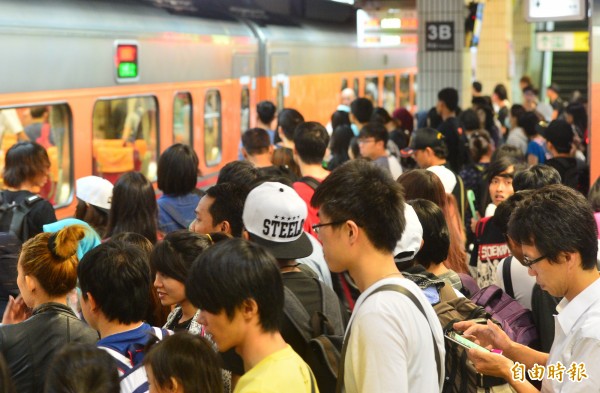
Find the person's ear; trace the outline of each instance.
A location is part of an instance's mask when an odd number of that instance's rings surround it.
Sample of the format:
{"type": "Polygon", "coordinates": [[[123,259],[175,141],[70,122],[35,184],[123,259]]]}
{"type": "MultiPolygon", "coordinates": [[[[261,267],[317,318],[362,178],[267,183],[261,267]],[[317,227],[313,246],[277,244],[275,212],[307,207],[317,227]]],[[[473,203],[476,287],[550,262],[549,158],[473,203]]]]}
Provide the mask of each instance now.
{"type": "Polygon", "coordinates": [[[29,292],[35,292],[37,288],[38,284],[38,281],[33,276],[29,275],[25,275],[24,277],[25,285],[29,292]]]}
{"type": "Polygon", "coordinates": [[[353,220],[349,220],[344,224],[345,226],[345,230],[347,231],[350,243],[352,244],[356,242],[358,240],[359,234],[359,227],[353,220]]]}
{"type": "Polygon", "coordinates": [[[248,158],[248,154],[245,148],[242,147],[242,157],[243,155],[244,159],[247,159],[248,158]]]}
{"type": "Polygon", "coordinates": [[[218,225],[220,231],[226,233],[231,234],[231,226],[229,222],[225,220],[218,225]]]}
{"type": "Polygon", "coordinates": [[[250,241],[250,239],[249,232],[245,229],[243,229],[242,232],[242,239],[249,241],[250,241]]]}
{"type": "Polygon", "coordinates": [[[241,306],[240,307],[240,311],[244,320],[249,320],[256,316],[258,316],[258,306],[255,300],[251,298],[244,300],[241,306]]]}
{"type": "Polygon", "coordinates": [[[179,382],[175,377],[171,377],[166,383],[165,385],[168,385],[163,388],[166,392],[173,393],[178,393],[183,392],[183,388],[179,382]]]}

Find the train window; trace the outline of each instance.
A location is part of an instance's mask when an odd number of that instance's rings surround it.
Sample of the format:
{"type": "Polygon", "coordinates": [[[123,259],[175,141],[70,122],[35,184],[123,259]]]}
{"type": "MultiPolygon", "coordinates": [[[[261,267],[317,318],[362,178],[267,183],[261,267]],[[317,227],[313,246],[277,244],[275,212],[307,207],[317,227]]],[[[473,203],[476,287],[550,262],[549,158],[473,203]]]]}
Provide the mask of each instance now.
{"type": "Polygon", "coordinates": [[[353,83],[353,89],[355,93],[356,97],[359,97],[359,78],[354,78],[353,83]]]}
{"type": "Polygon", "coordinates": [[[158,106],[156,98],[152,96],[100,99],[95,103],[92,120],[93,138],[93,174],[105,178],[114,183],[123,173],[134,170],[142,173],[151,181],[156,181],[157,165],[158,137],[158,106]]]}
{"type": "Polygon", "coordinates": [[[396,93],[395,88],[396,84],[396,80],[395,76],[388,75],[384,77],[383,104],[383,108],[387,110],[391,116],[395,108],[396,104],[396,93]]]}
{"type": "Polygon", "coordinates": [[[283,82],[278,82],[277,85],[276,105],[279,111],[280,110],[284,108],[284,86],[283,82]]]}
{"type": "Polygon", "coordinates": [[[222,156],[222,131],[221,108],[221,98],[219,90],[211,90],[207,92],[205,99],[204,126],[204,151],[205,161],[207,166],[214,166],[221,162],[222,156]]]}
{"type": "Polygon", "coordinates": [[[400,74],[399,88],[400,92],[400,107],[406,107],[410,105],[410,76],[408,73],[400,74]]]}
{"type": "Polygon", "coordinates": [[[190,93],[186,92],[179,92],[175,94],[173,110],[173,143],[183,143],[191,146],[193,145],[192,108],[192,98],[190,93]]]}
{"type": "Polygon", "coordinates": [[[364,97],[372,101],[374,106],[378,106],[378,77],[366,77],[365,80],[364,93],[364,97]]]}
{"type": "Polygon", "coordinates": [[[35,106],[0,109],[0,138],[1,142],[0,155],[0,167],[4,167],[5,152],[19,140],[29,140],[34,141],[44,146],[49,156],[50,164],[48,179],[44,186],[39,190],[39,194],[56,206],[67,205],[71,196],[72,186],[72,144],[71,111],[67,104],[61,104],[45,105],[41,104],[35,106]]]}
{"type": "Polygon", "coordinates": [[[249,88],[243,85],[241,95],[241,128],[240,130],[242,135],[247,129],[251,128],[250,127],[250,97],[249,88]]]}
{"type": "Polygon", "coordinates": [[[348,80],[345,78],[342,79],[341,90],[339,91],[343,91],[344,89],[348,88],[348,80]]]}

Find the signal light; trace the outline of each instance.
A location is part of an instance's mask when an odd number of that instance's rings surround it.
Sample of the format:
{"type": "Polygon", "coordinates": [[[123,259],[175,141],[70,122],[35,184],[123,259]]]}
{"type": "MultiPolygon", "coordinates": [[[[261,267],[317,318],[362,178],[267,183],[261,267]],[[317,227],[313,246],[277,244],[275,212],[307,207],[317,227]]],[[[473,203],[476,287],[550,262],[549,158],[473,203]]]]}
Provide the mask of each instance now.
{"type": "Polygon", "coordinates": [[[138,47],[137,43],[127,42],[117,42],[115,46],[116,50],[115,56],[116,76],[117,82],[130,82],[138,80],[139,76],[138,63],[138,47]]]}

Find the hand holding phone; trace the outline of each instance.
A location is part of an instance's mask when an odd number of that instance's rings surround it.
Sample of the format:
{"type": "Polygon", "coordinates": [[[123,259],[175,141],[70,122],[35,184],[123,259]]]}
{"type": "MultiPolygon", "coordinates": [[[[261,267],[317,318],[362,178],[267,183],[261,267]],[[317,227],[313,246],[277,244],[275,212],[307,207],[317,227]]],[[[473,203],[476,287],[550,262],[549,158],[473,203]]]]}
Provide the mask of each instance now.
{"type": "Polygon", "coordinates": [[[475,348],[487,352],[493,352],[488,349],[479,345],[472,341],[466,338],[454,331],[449,331],[451,332],[446,333],[445,338],[467,349],[475,348]]]}

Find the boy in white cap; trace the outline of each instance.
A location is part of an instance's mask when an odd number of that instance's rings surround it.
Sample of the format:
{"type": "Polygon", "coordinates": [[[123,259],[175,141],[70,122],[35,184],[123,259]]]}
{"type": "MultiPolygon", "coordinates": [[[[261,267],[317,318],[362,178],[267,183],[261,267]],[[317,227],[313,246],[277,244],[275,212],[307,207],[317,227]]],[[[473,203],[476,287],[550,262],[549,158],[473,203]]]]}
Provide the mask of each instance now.
{"type": "MultiPolygon", "coordinates": [[[[281,333],[284,339],[301,356],[308,352],[307,344],[294,321],[304,322],[306,326],[310,326],[310,320],[304,320],[307,314],[311,318],[317,313],[324,313],[335,331],[330,334],[342,335],[345,328],[346,316],[334,291],[318,279],[315,273],[304,265],[298,263],[297,259],[310,255],[313,249],[309,236],[302,229],[308,213],[306,204],[292,188],[278,182],[266,182],[254,188],[249,194],[244,205],[243,219],[245,230],[243,236],[247,239],[263,246],[276,258],[283,278],[283,283],[286,288],[285,297],[285,315],[281,327],[281,333]],[[307,312],[300,313],[289,303],[299,301],[307,312]]],[[[313,369],[321,390],[325,388],[320,377],[321,370],[313,369]]]]}
{"type": "Polygon", "coordinates": [[[76,180],[76,195],[78,202],[75,213],[75,218],[87,222],[102,238],[105,234],[106,228],[108,221],[108,216],[111,206],[111,201],[113,189],[113,184],[103,178],[96,176],[87,176],[76,180]]]}

